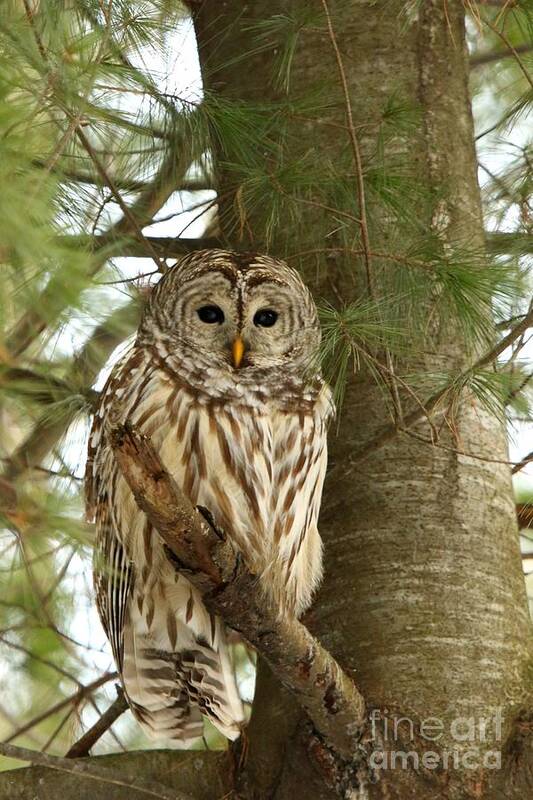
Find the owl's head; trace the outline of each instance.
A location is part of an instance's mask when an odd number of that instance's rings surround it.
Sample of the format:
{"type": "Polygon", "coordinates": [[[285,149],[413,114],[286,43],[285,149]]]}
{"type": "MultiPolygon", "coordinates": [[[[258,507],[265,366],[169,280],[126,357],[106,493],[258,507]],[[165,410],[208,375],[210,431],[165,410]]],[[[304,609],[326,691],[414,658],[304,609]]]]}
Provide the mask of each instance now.
{"type": "Polygon", "coordinates": [[[294,377],[302,377],[315,365],[320,341],[320,331],[315,303],[297,273],[283,262],[263,255],[216,250],[204,250],[185,256],[163,276],[152,293],[141,324],[140,336],[143,341],[154,340],[162,343],[168,352],[205,369],[210,367],[236,373],[240,381],[246,381],[246,376],[266,370],[283,371],[294,377]]]}

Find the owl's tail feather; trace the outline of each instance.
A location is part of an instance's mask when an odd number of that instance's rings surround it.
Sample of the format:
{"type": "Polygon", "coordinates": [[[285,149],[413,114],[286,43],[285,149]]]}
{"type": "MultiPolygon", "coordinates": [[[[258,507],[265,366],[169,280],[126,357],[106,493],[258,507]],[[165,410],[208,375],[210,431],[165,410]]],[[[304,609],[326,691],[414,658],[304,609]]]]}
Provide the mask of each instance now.
{"type": "Polygon", "coordinates": [[[173,704],[162,704],[160,708],[147,708],[136,704],[128,694],[128,699],[131,711],[149,738],[154,739],[175,739],[187,745],[192,743],[203,735],[203,721],[199,709],[190,705],[187,695],[183,693],[173,704]]]}
{"type": "Polygon", "coordinates": [[[196,614],[186,625],[180,618],[181,610],[168,605],[168,594],[167,604],[155,603],[155,613],[147,615],[139,612],[139,605],[133,597],[129,610],[129,623],[125,627],[122,678],[125,692],[134,715],[151,738],[167,738],[189,743],[203,735],[202,714],[206,716],[223,735],[232,740],[239,738],[244,720],[244,709],[237,688],[224,626],[220,619],[210,617],[199,597],[195,597],[196,614]],[[173,615],[174,623],[167,625],[169,614],[173,615]]]}

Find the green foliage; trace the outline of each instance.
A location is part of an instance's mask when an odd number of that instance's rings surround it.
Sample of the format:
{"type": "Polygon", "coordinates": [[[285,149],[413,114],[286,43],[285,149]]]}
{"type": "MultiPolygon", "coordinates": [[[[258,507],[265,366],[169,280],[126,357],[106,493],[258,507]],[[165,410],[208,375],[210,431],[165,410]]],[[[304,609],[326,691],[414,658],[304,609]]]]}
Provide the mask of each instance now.
{"type": "Polygon", "coordinates": [[[341,406],[349,370],[357,371],[365,364],[381,385],[382,375],[378,364],[371,354],[387,350],[396,354],[405,353],[407,346],[406,338],[408,334],[407,328],[396,327],[386,321],[387,303],[363,300],[338,309],[326,303],[319,310],[323,334],[321,359],[325,377],[332,386],[336,405],[341,406]]]}
{"type": "MultiPolygon", "coordinates": [[[[275,55],[273,73],[273,85],[277,88],[281,89],[288,93],[291,85],[291,72],[294,58],[300,37],[305,34],[323,26],[323,17],[319,9],[307,3],[296,2],[292,4],[290,10],[283,14],[277,14],[251,25],[245,26],[247,30],[254,33],[257,41],[257,52],[274,50],[275,55]]],[[[250,55],[249,51],[246,56],[250,55]]]]}

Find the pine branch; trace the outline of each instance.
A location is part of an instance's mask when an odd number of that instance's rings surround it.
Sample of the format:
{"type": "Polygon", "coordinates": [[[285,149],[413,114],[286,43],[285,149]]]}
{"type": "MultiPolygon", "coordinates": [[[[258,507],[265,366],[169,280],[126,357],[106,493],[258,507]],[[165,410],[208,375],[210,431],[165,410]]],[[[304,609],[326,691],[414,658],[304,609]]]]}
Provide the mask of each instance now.
{"type": "MultiPolygon", "coordinates": [[[[38,337],[47,327],[57,320],[64,309],[60,308],[57,301],[62,295],[64,275],[52,277],[31,308],[25,312],[9,333],[6,342],[6,349],[13,357],[22,354],[38,337]],[[47,309],[51,307],[55,309],[54,315],[43,316],[40,309],[47,309]]],[[[140,227],[144,227],[153,221],[156,214],[181,184],[183,175],[175,166],[180,163],[180,155],[172,148],[167,155],[159,171],[146,189],[131,206],[130,213],[140,227]]],[[[104,235],[107,244],[131,236],[134,232],[130,225],[129,218],[122,216],[104,235]]],[[[87,276],[88,279],[95,276],[108,260],[107,251],[103,248],[101,252],[96,254],[87,276]]]]}
{"type": "Polygon", "coordinates": [[[520,471],[533,461],[533,451],[530,451],[521,461],[515,464],[512,469],[512,473],[514,474],[520,471]]]}
{"type": "Polygon", "coordinates": [[[144,257],[149,257],[152,250],[161,258],[178,258],[187,253],[203,249],[218,248],[222,246],[220,240],[216,238],[191,238],[144,236],[142,241],[124,237],[119,240],[115,237],[111,238],[106,234],[91,236],[84,235],[74,236],[59,236],[59,241],[75,248],[82,247],[97,252],[105,249],[107,257],[123,257],[127,256],[144,257]],[[149,252],[146,247],[147,242],[151,248],[149,252]]]}
{"type": "Polygon", "coordinates": [[[525,66],[518,50],[511,42],[504,32],[499,30],[497,26],[488,19],[483,16],[483,22],[498,36],[508,49],[509,53],[515,60],[519,68],[532,89],[533,89],[533,78],[525,66]]]}
{"type": "Polygon", "coordinates": [[[519,527],[522,529],[528,528],[533,528],[533,505],[530,503],[517,503],[516,508],[519,527]]]}
{"type": "MultiPolygon", "coordinates": [[[[62,166],[60,167],[53,167],[50,171],[62,179],[72,182],[89,184],[100,187],[103,185],[102,180],[98,178],[95,174],[62,166]]],[[[111,175],[114,184],[120,191],[127,192],[145,192],[151,185],[150,181],[122,178],[115,174],[111,175]]],[[[214,187],[207,184],[205,180],[194,178],[189,179],[185,179],[176,187],[176,191],[181,192],[189,192],[212,191],[214,187]]],[[[48,163],[40,159],[33,159],[32,165],[39,168],[48,169],[48,163]]]]}
{"type": "MultiPolygon", "coordinates": [[[[0,797],[4,800],[26,799],[39,800],[111,800],[148,800],[142,789],[156,790],[163,798],[170,796],[175,800],[189,800],[191,791],[204,800],[230,798],[234,785],[234,774],[232,757],[229,751],[211,750],[197,751],[169,749],[144,749],[118,753],[113,753],[75,760],[63,758],[65,771],[52,768],[50,764],[34,760],[30,766],[19,765],[0,772],[0,797]],[[102,780],[87,780],[79,774],[79,767],[82,763],[97,770],[102,780]],[[109,775],[121,784],[110,785],[107,780],[109,775]]],[[[36,751],[10,747],[10,758],[18,758],[22,753],[27,758],[36,751]]],[[[8,767],[0,752],[2,767],[8,767]]]]}
{"type": "Polygon", "coordinates": [[[486,232],[485,237],[488,248],[492,253],[496,254],[533,255],[533,238],[531,234],[519,232],[491,232],[486,232]]]}
{"type": "Polygon", "coordinates": [[[347,125],[357,178],[357,190],[359,205],[359,211],[361,238],[363,246],[363,253],[369,296],[374,297],[369,238],[366,208],[365,189],[361,153],[359,143],[355,129],[349,89],[342,56],[334,29],[327,0],[321,0],[326,19],[329,37],[334,51],[343,93],[347,125]]]}
{"type": "MultiPolygon", "coordinates": [[[[70,398],[76,390],[68,381],[48,375],[42,374],[30,369],[17,367],[7,368],[0,367],[0,388],[7,387],[12,391],[16,391],[19,396],[24,396],[46,406],[70,398]]],[[[88,386],[82,392],[84,399],[92,406],[97,402],[98,393],[88,386]]]]}
{"type": "Polygon", "coordinates": [[[28,22],[33,34],[40,54],[45,62],[47,58],[46,53],[42,40],[38,31],[35,25],[34,18],[34,11],[31,7],[28,0],[23,0],[23,4],[28,22]]]}
{"type": "MultiPolygon", "coordinates": [[[[356,176],[356,181],[359,212],[359,225],[363,250],[363,261],[365,268],[368,294],[371,300],[375,300],[375,293],[370,239],[368,228],[365,187],[361,151],[354,122],[350,94],[344,63],[337,39],[329,7],[328,0],[321,0],[322,5],[326,18],[328,33],[335,55],[344,101],[346,119],[356,176]]],[[[396,421],[402,421],[403,413],[395,375],[394,365],[390,351],[386,349],[385,355],[387,364],[385,383],[391,395],[396,421]]],[[[378,370],[382,372],[379,365],[378,370]]]]}
{"type": "MultiPolygon", "coordinates": [[[[518,385],[513,388],[509,393],[506,399],[506,405],[511,404],[516,397],[524,390],[533,378],[533,372],[529,372],[531,373],[525,375],[518,385]]],[[[519,319],[524,317],[520,315],[519,319]]],[[[529,418],[528,422],[532,422],[529,418]]],[[[509,328],[509,325],[504,326],[509,328]]]]}
{"type": "MultiPolygon", "coordinates": [[[[91,159],[95,167],[97,172],[105,185],[110,189],[112,195],[119,206],[132,232],[139,241],[146,249],[149,256],[153,259],[157,269],[163,273],[166,267],[160,259],[148,240],[144,236],[141,226],[129,207],[122,197],[112,178],[103,165],[79,123],[76,123],[76,135],[91,159]]],[[[74,116],[69,113],[69,117],[74,116]]]]}
{"type": "MultiPolygon", "coordinates": [[[[495,174],[484,164],[478,160],[478,166],[487,174],[494,185],[498,187],[499,192],[493,196],[493,201],[499,201],[503,198],[508,199],[511,203],[516,204],[522,207],[526,207],[529,211],[530,207],[524,194],[521,190],[511,189],[506,184],[505,180],[509,178],[507,175],[502,177],[495,174]]],[[[512,175],[509,177],[513,180],[512,175]]]]}
{"type": "Polygon", "coordinates": [[[110,707],[105,711],[94,725],[76,742],[71,747],[66,754],[66,758],[77,758],[88,755],[91,749],[94,745],[114,723],[129,707],[123,691],[121,687],[116,685],[117,697],[110,707]]]}
{"type": "Polygon", "coordinates": [[[365,704],[362,695],[334,659],[296,618],[281,614],[264,593],[256,576],[249,572],[223,533],[214,528],[189,502],[165,468],[148,439],[125,425],[116,429],[113,439],[114,454],[139,507],[144,511],[166,545],[178,569],[186,569],[187,578],[202,592],[204,602],[209,610],[220,615],[231,628],[237,631],[265,657],[274,672],[307,712],[317,731],[340,758],[350,762],[354,761],[358,739],[365,723],[365,704]]]}
{"type": "Polygon", "coordinates": [[[3,747],[29,730],[55,714],[73,704],[76,705],[101,686],[117,677],[117,672],[106,672],[97,679],[86,685],[81,685],[77,691],[68,697],[38,715],[12,732],[0,747],[3,747]]]}
{"type": "Polygon", "coordinates": [[[83,686],[75,675],[67,671],[52,661],[32,652],[32,651],[20,644],[11,641],[0,634],[0,642],[6,646],[23,653],[28,657],[56,672],[76,684],[81,688],[83,688],[83,686]]]}
{"type": "MultiPolygon", "coordinates": [[[[502,60],[513,56],[513,54],[508,48],[474,55],[470,59],[470,67],[472,69],[502,60]]],[[[523,54],[527,54],[533,51],[533,45],[529,44],[525,44],[514,47],[515,52],[521,55],[523,54]]]]}
{"type": "MultiPolygon", "coordinates": [[[[138,304],[133,302],[117,310],[103,323],[96,328],[74,360],[64,379],[66,385],[91,387],[100,371],[115,348],[122,342],[129,331],[134,329],[138,321],[138,304]]],[[[45,414],[21,443],[7,461],[4,473],[4,481],[15,481],[27,470],[38,466],[58,442],[79,411],[75,408],[67,407],[59,418],[51,418],[49,414],[45,414]]],[[[5,494],[0,483],[0,495],[5,494]]]]}
{"type": "Polygon", "coordinates": [[[71,759],[59,757],[3,743],[0,743],[0,755],[13,759],[72,774],[78,777],[105,783],[111,786],[118,786],[128,789],[132,792],[161,800],[191,800],[191,796],[179,793],[155,781],[136,780],[132,782],[123,781],[116,777],[115,771],[109,768],[95,765],[91,760],[84,760],[76,761],[71,759]]]}
{"type": "Polygon", "coordinates": [[[423,417],[431,414],[448,394],[453,390],[454,386],[461,385],[474,373],[495,362],[500,355],[529,329],[533,326],[533,300],[528,311],[520,322],[504,337],[498,343],[479,358],[451,382],[430,396],[425,402],[421,403],[410,413],[405,415],[401,426],[392,425],[384,428],[378,435],[350,457],[350,465],[354,465],[362,461],[394,439],[398,433],[405,431],[420,421],[423,417]]]}

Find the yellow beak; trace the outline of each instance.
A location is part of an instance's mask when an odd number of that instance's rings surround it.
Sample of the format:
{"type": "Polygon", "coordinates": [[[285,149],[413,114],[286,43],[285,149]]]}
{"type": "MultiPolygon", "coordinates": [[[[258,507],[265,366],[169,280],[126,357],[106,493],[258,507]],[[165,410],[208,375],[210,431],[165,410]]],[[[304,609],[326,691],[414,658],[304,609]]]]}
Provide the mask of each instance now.
{"type": "Polygon", "coordinates": [[[232,354],[234,366],[235,368],[239,368],[240,364],[241,364],[245,348],[244,343],[241,337],[237,336],[234,341],[232,347],[232,354]]]}

